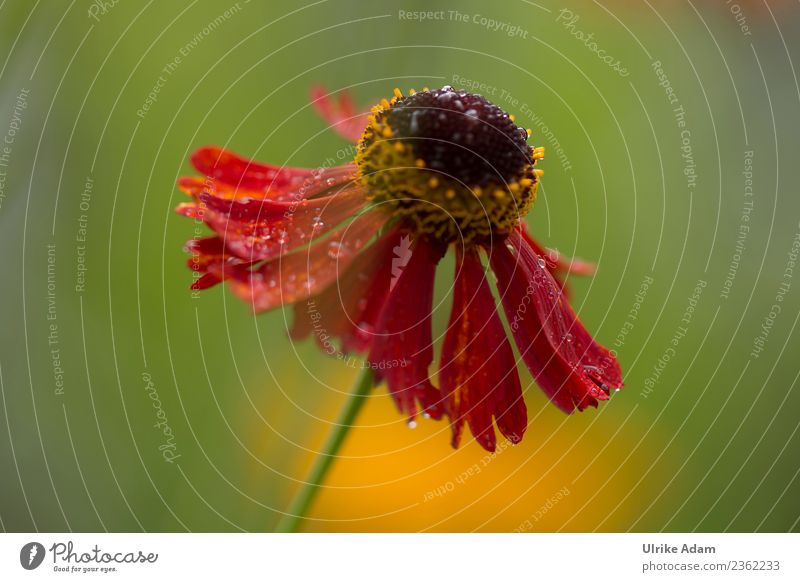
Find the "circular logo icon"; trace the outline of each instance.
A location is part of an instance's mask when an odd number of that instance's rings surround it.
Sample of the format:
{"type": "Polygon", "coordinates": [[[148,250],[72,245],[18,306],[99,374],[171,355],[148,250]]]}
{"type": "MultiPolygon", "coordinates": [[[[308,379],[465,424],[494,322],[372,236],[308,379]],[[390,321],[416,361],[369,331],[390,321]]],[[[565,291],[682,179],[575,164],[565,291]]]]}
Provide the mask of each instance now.
{"type": "Polygon", "coordinates": [[[44,559],[46,554],[44,546],[37,542],[30,542],[23,546],[20,552],[20,562],[23,568],[27,570],[32,570],[40,566],[44,559]]]}

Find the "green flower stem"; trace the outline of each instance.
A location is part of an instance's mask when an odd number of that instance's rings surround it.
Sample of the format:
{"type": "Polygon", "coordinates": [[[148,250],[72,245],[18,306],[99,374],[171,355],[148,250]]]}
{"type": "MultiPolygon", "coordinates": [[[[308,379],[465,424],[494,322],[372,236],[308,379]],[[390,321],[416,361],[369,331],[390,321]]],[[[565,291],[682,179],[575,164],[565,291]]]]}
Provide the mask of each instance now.
{"type": "Polygon", "coordinates": [[[372,371],[369,367],[365,367],[357,378],[352,390],[314,463],[306,480],[278,524],[276,532],[296,532],[321,486],[349,431],[358,413],[366,401],[369,392],[373,384],[373,376],[372,371]]]}

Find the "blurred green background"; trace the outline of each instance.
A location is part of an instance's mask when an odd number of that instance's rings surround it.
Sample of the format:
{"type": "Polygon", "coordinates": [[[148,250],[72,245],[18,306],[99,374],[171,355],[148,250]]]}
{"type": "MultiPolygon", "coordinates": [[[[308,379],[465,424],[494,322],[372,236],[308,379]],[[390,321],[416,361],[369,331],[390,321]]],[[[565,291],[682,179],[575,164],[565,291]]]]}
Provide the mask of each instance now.
{"type": "MultiPolygon", "coordinates": [[[[489,458],[474,441],[453,452],[446,424],[426,421],[409,431],[382,386],[374,392],[303,529],[307,531],[797,531],[800,506],[797,364],[800,273],[795,270],[800,202],[793,177],[799,144],[800,100],[796,70],[800,8],[788,2],[492,2],[137,2],[97,3],[81,0],[56,5],[13,1],[0,4],[0,214],[2,321],[0,336],[0,526],[5,530],[214,531],[273,530],[318,450],[356,372],[305,343],[292,344],[285,335],[290,309],[257,316],[220,286],[193,299],[182,247],[196,226],[172,211],[185,197],[173,187],[178,176],[192,173],[186,157],[198,145],[217,144],[271,163],[315,167],[346,145],[308,106],[309,86],[349,87],[365,106],[401,87],[483,84],[481,91],[533,129],[532,143],[546,146],[545,178],[529,224],[539,239],[564,253],[598,262],[595,277],[572,281],[575,307],[600,341],[618,351],[627,387],[601,408],[567,417],[551,405],[524,372],[530,424],[523,443],[489,458]],[[405,16],[419,10],[444,10],[442,19],[419,22],[405,16]],[[168,424],[174,437],[167,443],[158,422],[168,424]]],[[[436,311],[435,325],[446,325],[447,309],[436,311]]],[[[443,284],[453,267],[440,268],[443,284]]]]}

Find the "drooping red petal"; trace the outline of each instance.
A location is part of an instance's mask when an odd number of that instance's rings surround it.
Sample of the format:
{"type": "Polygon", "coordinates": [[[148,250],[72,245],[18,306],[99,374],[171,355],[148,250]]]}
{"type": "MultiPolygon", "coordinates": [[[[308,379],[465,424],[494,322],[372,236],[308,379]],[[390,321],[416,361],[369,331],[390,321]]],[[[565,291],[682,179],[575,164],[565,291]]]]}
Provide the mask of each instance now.
{"type": "MultiPolygon", "coordinates": [[[[618,362],[607,349],[597,343],[581,323],[568,301],[563,298],[557,302],[548,293],[547,298],[551,300],[543,305],[545,311],[555,313],[560,326],[567,331],[565,338],[566,344],[563,349],[570,359],[579,358],[585,370],[597,380],[599,378],[606,388],[621,388],[623,384],[621,369],[618,362]],[[598,368],[602,373],[596,371],[591,368],[598,368]]],[[[539,258],[531,247],[527,245],[525,240],[512,237],[509,242],[518,247],[519,255],[528,267],[532,271],[539,263],[539,258]]]]}
{"type": "Polygon", "coordinates": [[[202,213],[201,218],[223,239],[227,252],[249,261],[269,259],[285,254],[308,243],[313,238],[318,238],[354,215],[365,203],[365,194],[361,187],[349,186],[331,195],[310,200],[303,199],[294,203],[278,202],[271,200],[254,200],[242,201],[222,200],[206,194],[200,196],[198,205],[202,213]]]}
{"type": "Polygon", "coordinates": [[[250,160],[232,152],[216,146],[208,146],[197,149],[191,156],[191,162],[198,171],[209,177],[228,185],[248,190],[264,190],[281,191],[300,184],[307,177],[314,172],[310,169],[274,166],[250,160]]]}
{"type": "MultiPolygon", "coordinates": [[[[210,176],[184,176],[178,179],[178,186],[182,191],[196,199],[205,194],[221,200],[235,200],[240,201],[263,200],[281,201],[290,204],[300,201],[327,195],[342,185],[352,181],[356,173],[355,164],[344,164],[330,168],[320,168],[313,170],[293,169],[294,174],[264,184],[257,179],[245,179],[240,183],[233,183],[210,176]]],[[[237,172],[229,172],[225,179],[233,179],[237,172]]]]}
{"type": "Polygon", "coordinates": [[[204,290],[223,281],[219,276],[208,272],[210,266],[215,266],[225,262],[231,265],[249,265],[250,263],[227,254],[222,239],[216,235],[197,239],[192,239],[185,244],[184,250],[191,255],[187,262],[187,266],[196,273],[195,277],[191,285],[191,290],[204,290]]]}
{"type": "Polygon", "coordinates": [[[496,310],[496,306],[477,252],[468,250],[457,264],[453,302],[449,325],[444,340],[439,372],[440,386],[452,427],[452,446],[458,447],[463,424],[465,419],[476,440],[488,451],[495,451],[496,442],[492,420],[494,416],[500,432],[514,444],[520,441],[527,426],[527,414],[517,370],[515,358],[496,310]]]}
{"type": "Polygon", "coordinates": [[[596,270],[595,264],[591,262],[576,258],[569,259],[564,257],[560,252],[554,249],[546,248],[539,244],[530,234],[527,228],[524,224],[520,224],[518,230],[524,239],[537,255],[545,259],[547,268],[556,279],[560,279],[557,275],[567,273],[578,276],[590,276],[594,274],[596,270]]]}
{"type": "Polygon", "coordinates": [[[367,360],[375,371],[376,382],[385,379],[400,411],[413,419],[418,410],[417,402],[425,412],[436,419],[441,416],[440,394],[430,381],[428,369],[433,359],[433,349],[431,333],[431,319],[434,279],[436,267],[446,250],[446,246],[420,235],[412,244],[409,237],[403,238],[398,246],[394,248],[395,256],[392,260],[392,277],[389,296],[384,306],[375,329],[376,334],[367,360]]]}
{"type": "Polygon", "coordinates": [[[491,248],[491,265],[498,279],[498,287],[508,322],[524,361],[540,386],[556,405],[569,414],[576,406],[580,411],[590,405],[597,406],[597,400],[607,400],[610,389],[623,387],[622,376],[618,362],[606,349],[596,343],[578,319],[558,284],[546,269],[545,259],[535,253],[519,232],[514,232],[505,240],[513,251],[501,243],[491,248]]]}
{"type": "Polygon", "coordinates": [[[330,338],[337,337],[341,339],[341,351],[346,353],[351,351],[364,352],[371,346],[376,323],[388,295],[391,276],[391,263],[394,256],[393,249],[400,244],[401,234],[398,229],[393,229],[383,235],[369,247],[365,249],[338,279],[320,294],[295,305],[295,313],[291,337],[298,341],[312,335],[325,351],[330,351],[330,338]]]}
{"type": "Polygon", "coordinates": [[[368,121],[369,111],[356,112],[351,95],[348,90],[342,90],[339,94],[338,101],[321,86],[314,86],[311,91],[312,104],[321,117],[338,133],[344,138],[354,143],[358,142],[368,121]]]}
{"type": "Polygon", "coordinates": [[[386,221],[386,215],[380,210],[374,209],[361,214],[345,226],[305,248],[250,268],[245,264],[232,264],[226,261],[209,265],[208,272],[226,280],[235,294],[252,305],[254,311],[259,312],[299,301],[319,293],[333,282],[354,260],[358,260],[360,251],[374,236],[386,221]]]}

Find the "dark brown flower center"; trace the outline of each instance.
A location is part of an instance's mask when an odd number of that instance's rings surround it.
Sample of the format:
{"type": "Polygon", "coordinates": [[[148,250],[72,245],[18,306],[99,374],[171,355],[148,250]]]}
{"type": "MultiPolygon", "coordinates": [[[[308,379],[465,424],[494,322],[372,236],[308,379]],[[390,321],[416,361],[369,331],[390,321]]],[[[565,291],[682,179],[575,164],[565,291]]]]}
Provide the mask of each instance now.
{"type": "Polygon", "coordinates": [[[402,138],[429,169],[442,173],[468,186],[481,186],[509,183],[523,177],[525,168],[531,164],[532,149],[527,143],[527,131],[517,126],[507,113],[480,95],[454,90],[448,86],[442,89],[414,94],[397,101],[387,115],[387,121],[395,136],[402,138]]]}
{"type": "Polygon", "coordinates": [[[445,87],[439,90],[418,92],[404,97],[397,89],[391,102],[384,100],[375,108],[360,141],[357,159],[361,178],[373,200],[386,206],[393,214],[410,218],[422,231],[431,233],[448,242],[459,239],[473,241],[509,232],[528,211],[535,198],[539,170],[534,170],[535,160],[544,156],[541,148],[533,149],[527,144],[528,132],[514,123],[514,118],[480,95],[445,87]]]}

